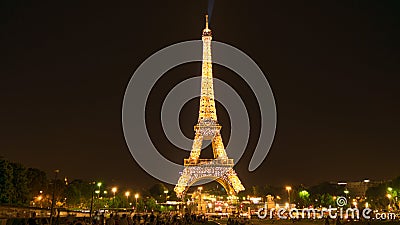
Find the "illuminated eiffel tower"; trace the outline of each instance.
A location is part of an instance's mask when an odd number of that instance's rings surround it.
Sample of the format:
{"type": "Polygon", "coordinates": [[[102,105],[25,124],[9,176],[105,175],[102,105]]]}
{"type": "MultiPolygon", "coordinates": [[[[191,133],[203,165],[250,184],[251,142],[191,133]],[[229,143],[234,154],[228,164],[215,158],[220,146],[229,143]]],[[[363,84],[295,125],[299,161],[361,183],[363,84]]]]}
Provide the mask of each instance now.
{"type": "Polygon", "coordinates": [[[211,31],[208,27],[208,17],[206,14],[206,26],[202,33],[203,49],[202,74],[201,87],[201,93],[198,123],[194,126],[195,136],[189,158],[184,160],[184,169],[174,190],[178,197],[183,197],[191,185],[200,180],[205,179],[212,179],[221,184],[229,195],[233,195],[245,189],[233,168],[234,164],[233,159],[229,159],[225,150],[220,132],[221,126],[218,124],[214,98],[212,67],[211,52],[211,45],[212,35],[211,31]],[[203,140],[212,140],[212,146],[214,159],[199,159],[203,140]]]}

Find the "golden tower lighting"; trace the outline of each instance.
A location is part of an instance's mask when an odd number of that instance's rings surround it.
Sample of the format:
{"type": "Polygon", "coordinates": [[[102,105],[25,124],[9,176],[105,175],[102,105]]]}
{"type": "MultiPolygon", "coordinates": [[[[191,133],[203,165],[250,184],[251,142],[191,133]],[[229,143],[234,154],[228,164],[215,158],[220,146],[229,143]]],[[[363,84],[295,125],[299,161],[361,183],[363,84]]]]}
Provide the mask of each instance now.
{"type": "Polygon", "coordinates": [[[212,34],[208,22],[208,17],[206,14],[206,23],[202,33],[203,49],[202,71],[201,84],[201,92],[198,122],[194,127],[195,135],[190,155],[188,159],[184,159],[184,169],[174,190],[178,197],[183,197],[188,188],[196,182],[202,179],[209,178],[213,178],[223,186],[229,195],[233,195],[245,189],[233,168],[234,164],[233,159],[229,159],[226,153],[220,132],[221,126],[218,122],[217,117],[214,97],[211,48],[212,34]],[[212,140],[213,159],[199,159],[202,146],[203,140],[212,140]]]}

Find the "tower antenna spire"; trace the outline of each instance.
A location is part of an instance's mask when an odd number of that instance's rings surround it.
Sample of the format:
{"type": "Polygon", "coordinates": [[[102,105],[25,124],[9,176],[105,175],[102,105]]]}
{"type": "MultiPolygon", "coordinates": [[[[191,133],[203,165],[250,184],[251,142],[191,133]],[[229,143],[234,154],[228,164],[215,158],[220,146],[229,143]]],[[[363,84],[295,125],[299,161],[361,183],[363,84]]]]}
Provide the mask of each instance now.
{"type": "Polygon", "coordinates": [[[208,29],[208,14],[205,15],[206,19],[206,29],[208,29]]]}

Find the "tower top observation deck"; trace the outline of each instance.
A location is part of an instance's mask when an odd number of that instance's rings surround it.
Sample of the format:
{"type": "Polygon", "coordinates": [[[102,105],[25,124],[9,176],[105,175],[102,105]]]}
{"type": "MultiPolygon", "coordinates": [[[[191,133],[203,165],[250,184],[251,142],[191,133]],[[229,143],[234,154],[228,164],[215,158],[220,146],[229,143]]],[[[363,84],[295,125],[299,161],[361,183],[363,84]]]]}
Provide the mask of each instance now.
{"type": "Polygon", "coordinates": [[[203,36],[212,36],[212,33],[210,29],[209,30],[208,15],[205,15],[206,20],[205,29],[203,29],[202,37],[203,36]]]}

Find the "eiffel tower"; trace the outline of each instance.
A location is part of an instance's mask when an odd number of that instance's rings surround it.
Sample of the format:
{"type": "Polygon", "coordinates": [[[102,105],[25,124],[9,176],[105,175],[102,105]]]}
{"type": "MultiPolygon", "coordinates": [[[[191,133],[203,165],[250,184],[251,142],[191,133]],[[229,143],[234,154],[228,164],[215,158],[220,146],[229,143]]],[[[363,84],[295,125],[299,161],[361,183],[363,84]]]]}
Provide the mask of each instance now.
{"type": "Polygon", "coordinates": [[[214,98],[213,79],[212,71],[211,48],[212,33],[208,26],[208,17],[206,14],[206,26],[202,33],[203,49],[202,74],[201,85],[201,93],[198,123],[194,126],[195,136],[189,158],[184,160],[184,169],[174,190],[178,197],[183,198],[189,187],[199,180],[206,179],[212,179],[221,184],[229,195],[233,195],[245,189],[233,168],[234,164],[233,159],[229,159],[225,150],[220,132],[221,127],[218,123],[214,98]],[[211,140],[214,158],[212,159],[199,159],[203,140],[211,140]]]}

